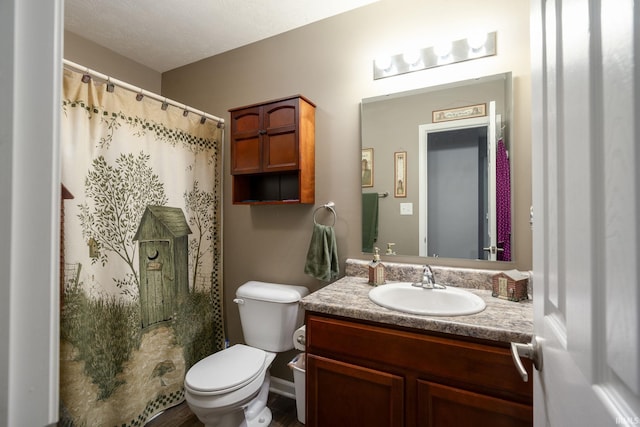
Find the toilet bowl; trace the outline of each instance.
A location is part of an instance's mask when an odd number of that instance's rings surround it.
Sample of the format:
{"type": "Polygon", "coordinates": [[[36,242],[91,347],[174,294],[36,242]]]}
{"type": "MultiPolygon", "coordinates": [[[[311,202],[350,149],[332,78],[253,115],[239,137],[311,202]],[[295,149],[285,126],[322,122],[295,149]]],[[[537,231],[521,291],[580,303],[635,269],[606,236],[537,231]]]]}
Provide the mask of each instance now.
{"type": "Polygon", "coordinates": [[[238,344],[205,358],[194,365],[188,372],[185,378],[185,393],[188,404],[196,416],[207,426],[235,427],[242,426],[267,426],[271,420],[271,414],[266,405],[270,382],[268,369],[277,354],[238,344]]]}
{"type": "Polygon", "coordinates": [[[267,406],[270,381],[269,368],[278,352],[293,349],[292,333],[302,324],[303,312],[298,301],[309,292],[305,287],[250,281],[239,287],[234,302],[238,303],[243,332],[247,345],[238,344],[213,354],[199,361],[190,368],[185,377],[184,387],[187,404],[198,418],[207,427],[247,427],[268,426],[272,418],[271,412],[267,406]]]}

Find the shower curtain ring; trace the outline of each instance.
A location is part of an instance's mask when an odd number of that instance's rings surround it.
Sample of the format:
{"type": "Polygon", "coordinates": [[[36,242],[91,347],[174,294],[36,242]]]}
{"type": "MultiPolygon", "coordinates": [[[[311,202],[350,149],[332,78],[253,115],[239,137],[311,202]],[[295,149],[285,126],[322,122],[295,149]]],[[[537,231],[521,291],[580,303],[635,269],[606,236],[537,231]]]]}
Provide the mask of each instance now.
{"type": "Polygon", "coordinates": [[[106,90],[111,93],[114,92],[115,86],[110,80],[110,77],[108,77],[107,80],[106,90]]]}

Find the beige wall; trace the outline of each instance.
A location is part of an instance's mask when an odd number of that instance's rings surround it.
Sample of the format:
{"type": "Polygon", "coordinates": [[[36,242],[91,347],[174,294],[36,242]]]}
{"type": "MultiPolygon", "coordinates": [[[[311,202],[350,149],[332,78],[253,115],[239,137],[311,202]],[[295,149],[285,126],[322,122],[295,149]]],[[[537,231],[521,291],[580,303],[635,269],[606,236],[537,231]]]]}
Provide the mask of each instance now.
{"type": "Polygon", "coordinates": [[[161,90],[161,73],[155,71],[143,65],[125,57],[107,48],[98,45],[80,36],[65,30],[64,35],[64,58],[75,63],[138,87],[142,88],[151,92],[159,94],[161,90]]]}
{"type": "MultiPolygon", "coordinates": [[[[342,272],[345,258],[361,258],[360,177],[360,138],[359,103],[362,98],[508,71],[513,71],[515,105],[513,154],[516,158],[514,187],[517,269],[531,270],[531,237],[529,225],[529,207],[531,203],[529,15],[528,2],[508,0],[459,0],[453,1],[383,0],[378,3],[162,74],[162,90],[164,95],[228,120],[228,109],[299,93],[316,102],[316,207],[331,200],[335,202],[338,219],[335,227],[342,272]],[[382,52],[400,53],[406,43],[418,42],[419,47],[431,46],[440,38],[457,39],[465,37],[469,31],[478,28],[497,31],[498,56],[375,81],[372,77],[372,60],[382,52]]],[[[232,299],[238,286],[250,279],[307,285],[313,291],[324,284],[302,273],[312,228],[314,206],[239,206],[230,204],[229,151],[227,131],[225,148],[224,267],[224,283],[227,331],[232,343],[242,340],[238,313],[232,299]]],[[[485,262],[439,260],[433,264],[479,267],[494,266],[485,262]]],[[[289,376],[285,364],[288,354],[279,357],[272,371],[275,376],[289,376]]],[[[425,262],[418,258],[394,258],[403,261],[425,262]]]]}

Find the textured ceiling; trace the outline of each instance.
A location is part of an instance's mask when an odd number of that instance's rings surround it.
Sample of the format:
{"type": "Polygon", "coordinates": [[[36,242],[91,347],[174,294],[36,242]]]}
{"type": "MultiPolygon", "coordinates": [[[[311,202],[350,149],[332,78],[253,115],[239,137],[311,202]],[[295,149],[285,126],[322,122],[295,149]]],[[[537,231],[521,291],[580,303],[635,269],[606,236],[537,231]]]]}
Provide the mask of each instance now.
{"type": "Polygon", "coordinates": [[[159,72],[163,72],[309,24],[373,2],[378,0],[133,0],[65,0],[65,29],[82,37],[107,48],[159,72]]]}

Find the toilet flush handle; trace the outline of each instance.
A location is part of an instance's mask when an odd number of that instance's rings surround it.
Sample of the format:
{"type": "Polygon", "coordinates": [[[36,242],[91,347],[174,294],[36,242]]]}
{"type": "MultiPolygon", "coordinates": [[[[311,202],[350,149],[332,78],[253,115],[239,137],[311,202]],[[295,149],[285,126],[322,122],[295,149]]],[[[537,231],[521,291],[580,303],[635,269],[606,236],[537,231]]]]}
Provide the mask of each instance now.
{"type": "Polygon", "coordinates": [[[233,298],[233,302],[240,305],[244,304],[245,302],[244,300],[239,298],[235,298],[234,300],[233,298]]]}

